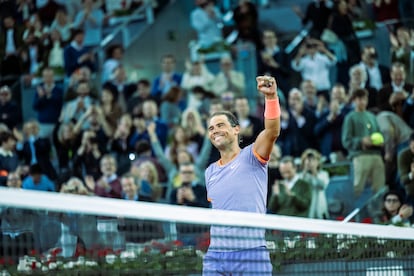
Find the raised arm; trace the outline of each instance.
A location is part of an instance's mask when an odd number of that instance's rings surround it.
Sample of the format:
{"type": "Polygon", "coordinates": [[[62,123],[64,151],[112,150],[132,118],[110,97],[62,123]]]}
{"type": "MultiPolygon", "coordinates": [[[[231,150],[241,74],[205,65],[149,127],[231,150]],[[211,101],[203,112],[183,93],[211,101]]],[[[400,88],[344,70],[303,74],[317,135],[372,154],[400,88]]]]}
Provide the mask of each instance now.
{"type": "Polygon", "coordinates": [[[254,150],[258,155],[264,159],[268,160],[274,144],[276,140],[280,133],[280,107],[278,98],[277,93],[277,87],[276,80],[272,77],[260,76],[256,78],[257,82],[257,88],[260,93],[264,94],[265,97],[264,130],[262,130],[256,139],[254,146],[254,150]],[[268,81],[269,85],[266,85],[268,81]]]}

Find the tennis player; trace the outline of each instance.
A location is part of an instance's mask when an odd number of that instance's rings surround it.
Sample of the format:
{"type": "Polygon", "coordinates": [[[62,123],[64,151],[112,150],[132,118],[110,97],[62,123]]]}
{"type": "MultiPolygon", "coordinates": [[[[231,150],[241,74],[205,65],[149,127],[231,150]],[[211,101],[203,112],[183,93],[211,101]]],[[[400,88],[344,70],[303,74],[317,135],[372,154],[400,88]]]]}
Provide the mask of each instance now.
{"type": "MultiPolygon", "coordinates": [[[[208,134],[211,141],[220,153],[220,160],[210,165],[205,172],[207,194],[213,209],[229,210],[260,213],[264,214],[266,210],[267,186],[267,163],[274,144],[280,132],[280,107],[277,95],[277,84],[273,77],[260,76],[256,78],[258,91],[265,96],[264,128],[253,143],[241,149],[239,145],[240,124],[232,113],[225,111],[216,112],[210,116],[208,124],[208,134]]],[[[209,248],[203,260],[203,275],[272,275],[272,266],[264,238],[265,230],[245,227],[212,226],[210,230],[211,238],[209,248]]]]}

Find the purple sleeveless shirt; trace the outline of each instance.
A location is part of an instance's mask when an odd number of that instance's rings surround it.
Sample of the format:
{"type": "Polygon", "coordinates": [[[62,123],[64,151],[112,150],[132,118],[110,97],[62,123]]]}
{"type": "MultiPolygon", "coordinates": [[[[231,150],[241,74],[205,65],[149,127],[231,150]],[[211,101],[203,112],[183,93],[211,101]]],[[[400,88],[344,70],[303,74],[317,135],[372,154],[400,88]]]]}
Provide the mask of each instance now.
{"type": "MultiPolygon", "coordinates": [[[[268,179],[267,168],[267,162],[253,153],[253,145],[249,145],[241,150],[239,154],[232,161],[222,167],[216,162],[211,164],[206,170],[205,174],[207,194],[213,209],[217,209],[259,213],[266,214],[267,183],[268,179]]],[[[264,229],[245,227],[211,226],[210,232],[211,238],[209,250],[214,251],[234,251],[257,247],[261,246],[265,246],[264,229]]]]}

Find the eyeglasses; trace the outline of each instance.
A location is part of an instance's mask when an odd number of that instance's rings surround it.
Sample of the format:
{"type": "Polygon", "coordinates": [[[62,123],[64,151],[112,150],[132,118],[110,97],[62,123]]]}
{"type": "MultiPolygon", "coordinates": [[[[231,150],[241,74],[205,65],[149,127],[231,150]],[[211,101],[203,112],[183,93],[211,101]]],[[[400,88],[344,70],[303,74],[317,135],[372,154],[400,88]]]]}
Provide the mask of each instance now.
{"type": "Polygon", "coordinates": [[[392,199],[386,199],[385,202],[390,203],[399,203],[400,202],[399,199],[395,199],[391,198],[392,199]]]}

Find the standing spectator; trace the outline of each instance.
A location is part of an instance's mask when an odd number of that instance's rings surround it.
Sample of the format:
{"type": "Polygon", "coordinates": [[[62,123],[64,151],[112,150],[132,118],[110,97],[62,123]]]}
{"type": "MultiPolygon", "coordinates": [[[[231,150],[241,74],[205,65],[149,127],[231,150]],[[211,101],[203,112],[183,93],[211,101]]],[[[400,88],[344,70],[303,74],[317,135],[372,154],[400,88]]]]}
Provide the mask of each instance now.
{"type": "Polygon", "coordinates": [[[41,67],[45,61],[45,49],[41,41],[42,37],[37,37],[33,29],[28,29],[23,36],[24,40],[20,54],[21,56],[23,73],[27,75],[30,79],[37,75],[40,71],[41,67]]]}
{"type": "Polygon", "coordinates": [[[77,96],[76,98],[66,103],[63,107],[60,117],[60,121],[66,123],[71,121],[75,123],[79,121],[83,114],[92,106],[94,101],[90,96],[90,87],[88,81],[80,81],[75,88],[77,96]]]}
{"type": "Polygon", "coordinates": [[[145,161],[136,166],[131,167],[131,174],[139,178],[138,182],[140,188],[138,192],[139,196],[145,198],[149,199],[154,202],[158,201],[162,195],[163,191],[162,192],[162,187],[159,182],[159,175],[156,167],[154,163],[150,161],[145,161]]]}
{"type": "Polygon", "coordinates": [[[84,45],[84,40],[85,34],[83,30],[79,29],[75,29],[73,32],[72,39],[69,45],[66,46],[64,50],[64,63],[66,76],[69,77],[78,69],[84,66],[88,67],[94,73],[96,69],[95,52],[84,45]]]}
{"type": "Polygon", "coordinates": [[[414,133],[412,133],[409,142],[409,146],[402,150],[398,156],[398,171],[400,178],[401,183],[404,187],[407,198],[408,203],[412,205],[414,204],[414,133]]]}
{"type": "Polygon", "coordinates": [[[39,129],[39,136],[44,137],[51,138],[53,130],[58,121],[61,112],[63,101],[63,92],[62,88],[56,85],[54,78],[54,71],[50,68],[46,68],[42,70],[42,75],[43,83],[37,86],[37,92],[34,96],[33,103],[33,109],[38,112],[39,129]]]}
{"type": "Polygon", "coordinates": [[[307,39],[304,44],[301,45],[294,59],[291,64],[292,68],[296,71],[301,73],[302,80],[311,80],[316,85],[318,92],[327,94],[331,88],[330,75],[330,71],[331,67],[335,66],[336,62],[336,58],[324,45],[321,41],[314,39],[307,39]]]}
{"type": "Polygon", "coordinates": [[[388,111],[384,111],[379,113],[376,117],[380,130],[384,137],[384,157],[386,173],[386,183],[390,184],[390,189],[396,189],[399,185],[397,178],[397,157],[401,150],[406,147],[409,143],[409,139],[410,135],[413,131],[407,124],[403,119],[393,112],[388,111]]]}
{"type": "Polygon", "coordinates": [[[73,171],[74,176],[82,179],[86,176],[91,176],[96,180],[100,175],[99,166],[99,162],[103,153],[99,150],[98,141],[96,137],[96,133],[92,131],[84,131],[82,134],[81,143],[78,149],[74,154],[73,159],[73,171]]]}
{"type": "Polygon", "coordinates": [[[112,86],[113,86],[113,91],[117,91],[116,96],[117,101],[123,112],[127,111],[127,103],[129,99],[136,89],[136,84],[128,81],[128,79],[127,74],[125,68],[122,64],[117,67],[114,70],[108,82],[103,85],[107,86],[108,84],[112,86]]]}
{"type": "Polygon", "coordinates": [[[190,16],[191,26],[196,30],[198,37],[198,43],[201,48],[208,48],[213,46],[217,43],[222,42],[223,38],[221,29],[219,26],[222,21],[222,16],[218,8],[217,8],[212,0],[195,0],[197,7],[192,11],[190,16]]]}
{"type": "Polygon", "coordinates": [[[30,165],[37,164],[41,169],[44,174],[48,176],[51,180],[55,180],[57,177],[56,171],[51,161],[51,156],[52,150],[51,141],[49,138],[45,138],[39,137],[39,123],[34,120],[25,122],[23,129],[23,136],[15,137],[18,139],[17,148],[19,154],[24,161],[25,164],[29,166],[30,165]]]}
{"type": "Polygon", "coordinates": [[[297,14],[302,20],[302,24],[305,25],[311,23],[310,35],[315,38],[319,39],[323,31],[326,27],[328,23],[329,18],[332,12],[332,5],[333,7],[332,1],[328,0],[317,0],[310,2],[307,6],[305,14],[303,14],[299,7],[294,6],[294,10],[297,14]]]}
{"type": "MultiPolygon", "coordinates": [[[[361,60],[360,64],[367,72],[367,86],[375,88],[378,92],[383,86],[383,85],[390,82],[390,76],[389,72],[390,72],[389,68],[383,65],[378,63],[378,54],[376,48],[372,45],[367,45],[363,47],[361,54],[361,60]]],[[[368,87],[363,87],[366,88],[368,87]]]]}
{"type": "Polygon", "coordinates": [[[92,73],[92,72],[89,67],[85,66],[83,66],[79,68],[70,76],[69,83],[67,89],[64,94],[64,102],[68,102],[76,98],[77,96],[77,87],[79,83],[83,82],[87,82],[89,86],[89,94],[93,99],[97,100],[99,97],[100,92],[97,87],[93,78],[92,73]]]}
{"type": "Polygon", "coordinates": [[[2,123],[6,125],[10,130],[12,130],[22,123],[22,116],[20,108],[14,100],[12,100],[12,92],[9,86],[0,86],[0,123],[2,123]]]}
{"type": "Polygon", "coordinates": [[[258,54],[258,75],[267,75],[274,76],[278,81],[278,87],[284,94],[286,98],[291,87],[290,88],[289,80],[290,72],[288,64],[288,57],[285,53],[283,49],[278,45],[278,38],[275,32],[269,29],[265,29],[262,33],[262,39],[263,47],[258,54]]]}
{"type": "Polygon", "coordinates": [[[236,29],[238,32],[238,40],[251,42],[257,47],[255,48],[260,48],[261,44],[258,18],[258,12],[255,4],[248,0],[239,0],[237,7],[233,11],[233,19],[235,23],[236,29]]]}
{"type": "Polygon", "coordinates": [[[231,91],[237,96],[245,96],[245,77],[243,73],[235,70],[232,58],[226,55],[220,58],[220,72],[216,75],[214,80],[212,84],[212,90],[216,96],[221,96],[224,92],[231,91]]]}
{"type": "Polygon", "coordinates": [[[86,176],[85,179],[86,184],[91,191],[94,191],[95,195],[103,197],[114,198],[122,198],[122,188],[120,179],[116,173],[117,167],[116,161],[114,157],[110,155],[104,155],[100,161],[100,168],[101,176],[96,182],[91,176],[86,176]]]}
{"type": "Polygon", "coordinates": [[[321,168],[322,165],[320,153],[315,150],[311,149],[306,149],[303,153],[301,157],[301,166],[302,170],[300,174],[302,179],[303,179],[312,185],[312,198],[308,214],[309,218],[328,219],[330,218],[328,208],[328,204],[326,195],[325,191],[329,184],[329,173],[321,168]]]}
{"type": "Polygon", "coordinates": [[[73,24],[75,28],[79,28],[84,30],[85,35],[84,46],[88,48],[95,47],[99,46],[101,42],[102,38],[102,32],[104,21],[105,16],[102,10],[95,5],[95,0],[83,0],[83,9],[77,13],[73,24]]]}
{"type": "Polygon", "coordinates": [[[342,143],[349,153],[348,156],[352,161],[352,165],[354,173],[354,179],[353,183],[354,189],[354,195],[356,199],[361,195],[368,181],[370,181],[373,192],[375,193],[381,190],[385,184],[385,168],[381,153],[383,144],[375,145],[371,139],[372,134],[380,131],[379,127],[374,114],[366,110],[368,102],[368,92],[364,89],[358,89],[353,92],[351,99],[354,104],[354,110],[347,114],[344,121],[342,129],[342,143]]]}
{"type": "Polygon", "coordinates": [[[65,44],[69,42],[71,37],[71,33],[73,26],[69,19],[68,15],[65,9],[59,9],[56,13],[55,17],[50,27],[51,30],[55,30],[59,32],[63,43],[65,44]]]}
{"type": "Polygon", "coordinates": [[[275,214],[282,215],[305,217],[308,217],[312,199],[312,185],[304,180],[299,177],[301,176],[297,173],[293,158],[290,156],[284,156],[280,162],[279,169],[284,180],[278,181],[276,180],[274,185],[272,187],[272,193],[268,207],[269,211],[275,214]]]}
{"type": "Polygon", "coordinates": [[[346,149],[343,146],[341,140],[341,132],[344,119],[347,114],[351,111],[351,107],[348,105],[346,95],[345,87],[341,84],[336,84],[331,91],[331,100],[329,104],[329,110],[325,111],[318,119],[314,131],[315,136],[319,143],[319,148],[323,156],[327,158],[334,154],[336,160],[331,160],[331,162],[338,160],[344,159],[347,153],[346,149]]]}
{"type": "Polygon", "coordinates": [[[64,49],[65,45],[64,45],[59,32],[55,29],[51,29],[49,36],[50,41],[48,45],[46,46],[45,61],[44,67],[51,67],[54,71],[55,69],[56,73],[59,77],[63,77],[64,75],[64,49]]]}
{"type": "Polygon", "coordinates": [[[17,78],[22,72],[22,62],[20,56],[20,52],[23,45],[23,30],[15,24],[15,20],[12,15],[6,15],[3,19],[3,27],[2,32],[0,36],[0,55],[1,59],[0,64],[0,75],[3,77],[9,76],[17,79],[17,78]]]}
{"type": "Polygon", "coordinates": [[[34,164],[30,166],[29,175],[23,180],[22,187],[24,189],[31,190],[44,191],[48,191],[55,192],[56,190],[55,183],[54,183],[44,174],[43,173],[41,166],[37,164],[34,164]]]}
{"type": "Polygon", "coordinates": [[[176,61],[174,55],[168,54],[162,57],[161,65],[162,73],[154,79],[153,84],[151,91],[151,95],[156,99],[157,103],[161,102],[162,95],[168,92],[170,88],[176,86],[180,86],[182,79],[182,75],[176,72],[175,71],[176,61]]]}
{"type": "Polygon", "coordinates": [[[398,62],[392,64],[390,72],[391,82],[384,85],[382,89],[378,93],[377,100],[377,104],[378,108],[382,111],[392,111],[390,103],[390,98],[392,94],[397,93],[401,93],[413,91],[414,85],[412,84],[406,83],[406,73],[404,65],[398,62]]]}

